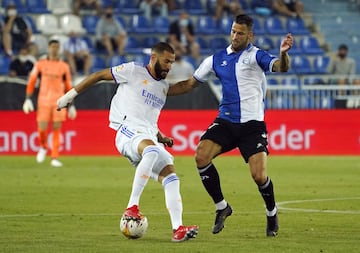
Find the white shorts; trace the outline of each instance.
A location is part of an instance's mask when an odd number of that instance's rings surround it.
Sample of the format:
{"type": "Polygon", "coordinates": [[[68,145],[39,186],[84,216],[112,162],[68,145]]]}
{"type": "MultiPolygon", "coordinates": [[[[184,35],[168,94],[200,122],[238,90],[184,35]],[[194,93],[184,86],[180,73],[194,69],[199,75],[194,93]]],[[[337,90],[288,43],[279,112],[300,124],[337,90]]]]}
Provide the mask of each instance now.
{"type": "Polygon", "coordinates": [[[151,177],[156,181],[160,172],[168,165],[173,165],[173,156],[165,149],[163,144],[157,141],[157,136],[147,133],[143,133],[139,132],[135,129],[124,125],[122,125],[118,130],[116,135],[115,142],[116,147],[121,154],[128,159],[133,166],[137,166],[141,160],[142,156],[138,152],[138,147],[141,141],[146,139],[148,140],[152,140],[156,146],[158,146],[160,150],[159,156],[154,166],[151,177]]]}

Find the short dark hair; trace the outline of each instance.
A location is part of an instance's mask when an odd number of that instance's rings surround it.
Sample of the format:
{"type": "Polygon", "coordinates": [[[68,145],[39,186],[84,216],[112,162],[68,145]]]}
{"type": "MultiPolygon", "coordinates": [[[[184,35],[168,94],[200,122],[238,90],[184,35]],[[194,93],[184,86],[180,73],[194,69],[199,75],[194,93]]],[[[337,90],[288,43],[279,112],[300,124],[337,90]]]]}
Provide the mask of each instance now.
{"type": "Polygon", "coordinates": [[[175,52],[172,46],[169,44],[165,42],[159,42],[155,44],[151,49],[151,51],[157,53],[161,53],[165,51],[169,52],[173,54],[175,54],[175,52]]]}
{"type": "Polygon", "coordinates": [[[59,40],[55,39],[51,39],[48,43],[49,47],[50,45],[55,43],[60,44],[59,40]]]}
{"type": "Polygon", "coordinates": [[[254,29],[253,28],[253,19],[249,16],[245,14],[241,14],[237,15],[234,19],[234,22],[238,24],[245,24],[248,28],[250,30],[254,29]]]}
{"type": "Polygon", "coordinates": [[[338,48],[338,50],[344,50],[348,51],[348,46],[345,44],[340,44],[338,48]]]}

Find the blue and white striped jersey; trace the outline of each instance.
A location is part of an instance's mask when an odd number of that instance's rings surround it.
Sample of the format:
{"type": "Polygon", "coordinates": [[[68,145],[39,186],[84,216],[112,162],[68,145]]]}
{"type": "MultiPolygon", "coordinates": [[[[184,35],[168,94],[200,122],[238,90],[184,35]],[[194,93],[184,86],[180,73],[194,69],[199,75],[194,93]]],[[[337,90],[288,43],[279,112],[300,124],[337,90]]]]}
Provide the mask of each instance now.
{"type": "Polygon", "coordinates": [[[201,82],[206,82],[214,73],[220,81],[222,86],[222,99],[220,103],[218,117],[234,123],[243,123],[251,120],[264,121],[264,102],[266,91],[266,85],[265,71],[271,71],[274,63],[278,58],[271,55],[267,52],[249,44],[245,50],[236,53],[231,50],[231,45],[224,49],[205,59],[194,73],[194,78],[201,82]]]}

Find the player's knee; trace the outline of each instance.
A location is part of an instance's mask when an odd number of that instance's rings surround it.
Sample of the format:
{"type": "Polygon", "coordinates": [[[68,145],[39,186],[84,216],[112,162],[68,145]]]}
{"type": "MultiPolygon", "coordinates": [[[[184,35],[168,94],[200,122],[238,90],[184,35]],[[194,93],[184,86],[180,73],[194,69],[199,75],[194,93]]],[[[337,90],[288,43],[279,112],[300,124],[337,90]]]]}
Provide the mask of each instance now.
{"type": "Polygon", "coordinates": [[[160,148],[155,145],[150,145],[145,147],[142,153],[142,157],[148,156],[152,156],[154,158],[152,159],[157,159],[160,153],[160,148]]]}
{"type": "Polygon", "coordinates": [[[178,176],[174,173],[171,173],[169,174],[163,178],[162,183],[162,184],[164,187],[168,184],[175,181],[179,181],[179,180],[178,176]]]}
{"type": "Polygon", "coordinates": [[[261,185],[265,183],[267,178],[267,176],[265,170],[254,170],[256,171],[252,171],[251,174],[253,179],[257,185],[261,185]]]}
{"type": "Polygon", "coordinates": [[[198,150],[195,155],[195,161],[198,168],[201,167],[203,167],[210,163],[212,159],[212,157],[204,152],[203,152],[199,150],[198,150]]]}

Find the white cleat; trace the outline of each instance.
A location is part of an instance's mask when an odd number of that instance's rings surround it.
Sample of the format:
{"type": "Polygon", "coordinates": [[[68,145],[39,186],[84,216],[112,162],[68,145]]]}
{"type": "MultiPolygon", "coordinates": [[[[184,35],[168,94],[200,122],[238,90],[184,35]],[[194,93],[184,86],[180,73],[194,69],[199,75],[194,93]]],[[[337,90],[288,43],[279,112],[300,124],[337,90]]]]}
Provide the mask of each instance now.
{"type": "Polygon", "coordinates": [[[46,157],[47,149],[41,147],[38,152],[36,157],[36,161],[39,163],[45,162],[44,161],[46,157]]]}
{"type": "Polygon", "coordinates": [[[56,159],[52,159],[51,162],[51,166],[56,167],[62,167],[63,165],[60,161],[56,159]]]}

